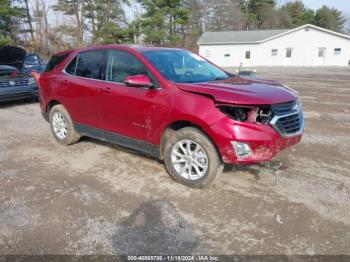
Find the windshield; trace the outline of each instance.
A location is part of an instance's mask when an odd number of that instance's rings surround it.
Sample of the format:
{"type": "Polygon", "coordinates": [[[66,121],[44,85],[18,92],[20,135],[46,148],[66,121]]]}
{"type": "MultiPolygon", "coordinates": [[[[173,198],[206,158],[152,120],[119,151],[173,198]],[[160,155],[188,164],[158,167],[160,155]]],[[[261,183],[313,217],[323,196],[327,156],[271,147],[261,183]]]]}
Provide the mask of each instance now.
{"type": "Polygon", "coordinates": [[[229,78],[229,75],[220,69],[210,63],[201,57],[195,54],[188,51],[182,50],[150,50],[148,51],[144,51],[143,54],[161,73],[167,79],[177,83],[193,83],[206,82],[225,79],[229,78]]]}
{"type": "Polygon", "coordinates": [[[25,59],[24,63],[28,65],[39,65],[39,61],[37,56],[35,55],[27,55],[25,58],[25,59]]]}

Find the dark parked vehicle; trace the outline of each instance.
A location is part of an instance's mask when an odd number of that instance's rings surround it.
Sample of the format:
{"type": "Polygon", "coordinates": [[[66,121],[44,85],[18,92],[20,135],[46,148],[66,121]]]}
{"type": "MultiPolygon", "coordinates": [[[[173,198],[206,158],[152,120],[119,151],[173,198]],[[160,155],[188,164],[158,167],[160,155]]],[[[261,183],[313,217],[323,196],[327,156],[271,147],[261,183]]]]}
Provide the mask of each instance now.
{"type": "Polygon", "coordinates": [[[229,74],[198,55],[181,49],[111,45],[94,47],[58,53],[52,57],[45,71],[41,76],[34,74],[40,85],[40,104],[43,116],[50,122],[53,135],[60,144],[69,145],[78,141],[81,136],[88,136],[134,149],[163,160],[170,175],[179,182],[192,187],[205,187],[212,183],[222,170],[224,164],[248,164],[268,161],[282,150],[298,143],[301,139],[304,127],[302,107],[298,95],[295,91],[272,80],[245,77],[229,74]]]}
{"type": "MultiPolygon", "coordinates": [[[[4,102],[16,100],[27,99],[34,99],[38,98],[38,88],[36,83],[34,79],[31,74],[32,71],[37,69],[39,65],[30,65],[30,63],[25,64],[26,58],[28,63],[34,59],[28,57],[26,51],[21,48],[17,47],[3,46],[5,47],[0,47],[0,102],[4,102]]],[[[40,66],[43,66],[41,59],[40,60],[40,66]]],[[[39,59],[36,54],[37,59],[39,59]]]]}
{"type": "Polygon", "coordinates": [[[24,62],[24,71],[27,72],[32,72],[33,70],[37,72],[42,73],[45,69],[47,64],[44,61],[38,54],[34,53],[30,53],[26,55],[24,62]]]}

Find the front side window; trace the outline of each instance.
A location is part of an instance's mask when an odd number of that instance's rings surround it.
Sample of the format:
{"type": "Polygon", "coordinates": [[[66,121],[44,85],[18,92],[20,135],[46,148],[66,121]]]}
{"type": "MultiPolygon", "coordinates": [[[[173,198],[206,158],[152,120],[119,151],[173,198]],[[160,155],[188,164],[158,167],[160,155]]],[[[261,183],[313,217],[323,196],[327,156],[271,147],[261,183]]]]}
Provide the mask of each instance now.
{"type": "Polygon", "coordinates": [[[292,49],[291,48],[287,48],[286,51],[286,58],[291,58],[292,56],[292,49]]]}
{"type": "Polygon", "coordinates": [[[145,65],[138,59],[133,55],[124,51],[114,50],[109,52],[107,68],[107,81],[115,82],[120,83],[124,83],[126,77],[130,76],[139,75],[147,75],[153,80],[145,65]]]}
{"type": "Polygon", "coordinates": [[[250,59],[251,57],[251,51],[246,51],[245,54],[245,59],[250,59]]]}
{"type": "Polygon", "coordinates": [[[143,51],[143,55],[150,61],[165,78],[174,82],[179,83],[193,83],[206,82],[226,79],[230,77],[222,70],[213,65],[203,58],[195,54],[185,50],[173,50],[153,50],[143,51]]]}
{"type": "Polygon", "coordinates": [[[78,54],[76,63],[75,74],[77,76],[88,78],[101,80],[105,80],[105,76],[106,56],[106,52],[102,50],[96,50],[94,51],[86,51],[78,54]]]}

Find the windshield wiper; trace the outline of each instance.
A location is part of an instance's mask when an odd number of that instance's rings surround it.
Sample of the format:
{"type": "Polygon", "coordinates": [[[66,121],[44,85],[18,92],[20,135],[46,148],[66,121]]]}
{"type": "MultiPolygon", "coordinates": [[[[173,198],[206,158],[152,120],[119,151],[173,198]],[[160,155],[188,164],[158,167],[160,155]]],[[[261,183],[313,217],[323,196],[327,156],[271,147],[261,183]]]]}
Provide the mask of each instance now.
{"type": "Polygon", "coordinates": [[[225,80],[229,79],[229,77],[216,77],[215,80],[225,80]]]}

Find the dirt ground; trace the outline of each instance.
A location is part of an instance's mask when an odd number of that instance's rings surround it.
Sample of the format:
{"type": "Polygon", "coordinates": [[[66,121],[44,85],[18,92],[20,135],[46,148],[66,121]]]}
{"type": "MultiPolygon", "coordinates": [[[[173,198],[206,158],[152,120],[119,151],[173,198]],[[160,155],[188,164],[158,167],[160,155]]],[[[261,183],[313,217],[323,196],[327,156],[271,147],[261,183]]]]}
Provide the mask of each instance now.
{"type": "Polygon", "coordinates": [[[192,190],[176,183],[168,176],[162,163],[122,148],[90,139],[85,139],[74,145],[65,148],[54,141],[48,123],[41,117],[38,103],[13,103],[0,106],[0,254],[217,254],[350,254],[350,68],[309,68],[290,68],[280,69],[258,68],[259,75],[277,79],[300,92],[305,112],[306,124],[305,136],[300,144],[279,154],[273,161],[265,164],[240,167],[227,167],[219,181],[211,188],[203,190],[192,190]]]}

